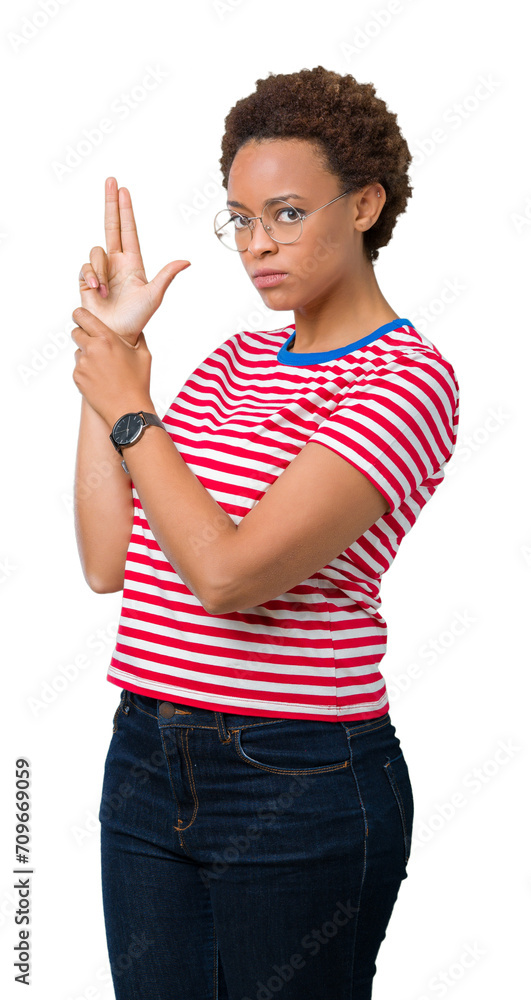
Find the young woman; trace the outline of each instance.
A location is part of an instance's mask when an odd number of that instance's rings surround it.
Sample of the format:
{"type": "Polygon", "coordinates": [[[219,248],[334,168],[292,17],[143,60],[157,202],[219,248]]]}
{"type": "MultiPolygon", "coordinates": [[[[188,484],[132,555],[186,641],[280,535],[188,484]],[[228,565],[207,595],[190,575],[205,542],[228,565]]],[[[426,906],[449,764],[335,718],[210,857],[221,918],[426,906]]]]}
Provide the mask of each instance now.
{"type": "Polygon", "coordinates": [[[278,329],[236,332],[191,373],[161,422],[156,414],[150,391],[150,355],[143,331],[173,278],[190,262],[173,260],[149,283],[144,271],[129,192],[108,177],[105,196],[106,251],[96,246],[80,272],[82,308],[74,310],[75,384],[83,395],[76,472],[76,533],[85,579],[98,594],[124,590],[119,628],[107,679],[121,689],[105,766],[100,813],[104,914],[115,993],[120,1000],[269,1000],[364,1000],[371,997],[376,958],[407,868],[412,836],[413,800],[408,768],[391,716],[380,664],[386,650],[387,625],[380,611],[380,582],[405,536],[441,482],[456,441],[460,392],[452,365],[424,335],[390,306],[379,288],[373,267],[411,193],[407,172],[411,157],[395,118],[371,86],[319,67],[258,80],[255,93],[237,102],[226,118],[220,162],[228,199],[214,220],[221,253],[232,252],[271,310],[293,310],[294,322],[278,329]],[[96,488],[85,489],[95,469],[103,473],[96,488]]]}

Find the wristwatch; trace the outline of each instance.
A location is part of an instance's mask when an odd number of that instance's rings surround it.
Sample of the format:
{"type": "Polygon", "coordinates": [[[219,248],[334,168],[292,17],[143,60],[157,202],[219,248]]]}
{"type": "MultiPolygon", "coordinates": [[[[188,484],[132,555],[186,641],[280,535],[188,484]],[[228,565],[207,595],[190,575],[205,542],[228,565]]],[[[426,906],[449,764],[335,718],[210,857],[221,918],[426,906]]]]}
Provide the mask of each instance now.
{"type": "MultiPolygon", "coordinates": [[[[125,414],[116,421],[111,431],[110,438],[116,450],[123,456],[122,448],[130,446],[138,440],[142,434],[146,426],[151,425],[159,426],[165,429],[163,423],[156,414],[142,411],[125,414]]],[[[126,473],[130,473],[124,460],[122,460],[122,467],[126,473]]]]}

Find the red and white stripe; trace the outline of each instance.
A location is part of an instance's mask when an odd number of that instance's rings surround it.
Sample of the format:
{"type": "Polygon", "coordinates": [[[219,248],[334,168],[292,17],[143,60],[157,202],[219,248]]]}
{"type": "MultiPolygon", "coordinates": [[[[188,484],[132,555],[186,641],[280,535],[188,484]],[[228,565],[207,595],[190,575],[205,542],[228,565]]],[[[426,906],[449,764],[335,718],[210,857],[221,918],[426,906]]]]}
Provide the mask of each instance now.
{"type": "Polygon", "coordinates": [[[123,599],[116,644],[106,679],[143,695],[236,714],[349,721],[381,716],[390,709],[384,680],[379,668],[386,651],[387,625],[380,612],[380,580],[394,559],[400,543],[444,477],[444,468],[455,448],[459,414],[459,387],[453,368],[432,343],[409,324],[401,326],[345,356],[305,366],[282,364],[276,355],[295,329],[293,324],[278,330],[236,333],[218,347],[192,372],[162,420],[185,462],[224,511],[238,524],[310,439],[327,446],[364,473],[390,502],[390,510],[339,556],[312,577],[260,606],[220,616],[209,616],[166,559],[149,527],[133,483],[134,521],[125,570],[123,599]]]}

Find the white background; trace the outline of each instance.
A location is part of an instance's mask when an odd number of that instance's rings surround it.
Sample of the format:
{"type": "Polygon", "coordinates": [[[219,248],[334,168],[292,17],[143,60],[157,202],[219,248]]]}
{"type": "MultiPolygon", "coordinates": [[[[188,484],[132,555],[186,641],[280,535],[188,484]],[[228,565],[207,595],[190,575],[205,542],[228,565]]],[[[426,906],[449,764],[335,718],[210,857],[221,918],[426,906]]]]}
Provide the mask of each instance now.
{"type": "Polygon", "coordinates": [[[253,91],[258,78],[320,64],[373,85],[397,117],[415,159],[411,172],[414,195],[375,267],[381,290],[399,316],[409,317],[453,364],[462,391],[458,443],[444,482],[403,545],[382,586],[382,610],[389,627],[389,648],[382,667],[390,692],[391,715],[408,761],[415,799],[414,852],[378,959],[373,1000],[521,996],[527,982],[531,875],[529,844],[528,622],[531,532],[528,521],[529,309],[524,290],[530,262],[531,220],[528,53],[530,21],[526,5],[511,0],[495,7],[476,0],[417,0],[375,3],[232,0],[226,4],[83,0],[44,3],[4,2],[1,31],[2,127],[0,246],[3,321],[1,594],[3,603],[0,919],[1,988],[5,997],[27,995],[13,983],[14,908],[15,758],[26,755],[32,763],[33,996],[58,1000],[112,1000],[100,890],[98,813],[103,770],[120,690],[106,681],[122,596],[93,594],[83,579],[74,537],[72,490],[81,397],[73,381],[72,310],[79,304],[78,273],[93,244],[103,244],[104,180],[111,174],[131,191],[148,279],[173,258],[189,259],[192,266],[176,277],[145,333],[153,355],[152,395],[161,416],[195,366],[230,334],[242,329],[273,329],[293,318],[267,309],[235,256],[221,248],[213,234],[212,217],[226,202],[218,163],[225,117],[235,102],[253,91]],[[62,174],[57,165],[105,117],[113,129],[62,174]],[[142,91],[142,80],[154,70],[161,76],[153,90],[142,91]],[[124,114],[121,94],[137,103],[124,114]]]}

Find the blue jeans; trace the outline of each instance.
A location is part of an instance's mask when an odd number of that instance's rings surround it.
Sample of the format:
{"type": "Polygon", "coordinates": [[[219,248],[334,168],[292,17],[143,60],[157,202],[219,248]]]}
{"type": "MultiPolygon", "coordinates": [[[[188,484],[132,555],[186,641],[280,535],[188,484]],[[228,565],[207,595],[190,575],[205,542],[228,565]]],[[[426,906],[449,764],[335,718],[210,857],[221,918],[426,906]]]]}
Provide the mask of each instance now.
{"type": "Polygon", "coordinates": [[[363,721],[335,722],[237,715],[157,700],[122,689],[105,764],[100,810],[102,891],[108,950],[116,999],[127,1000],[369,1000],[378,955],[402,880],[406,879],[413,820],[413,798],[407,765],[389,715],[363,721]]]}

